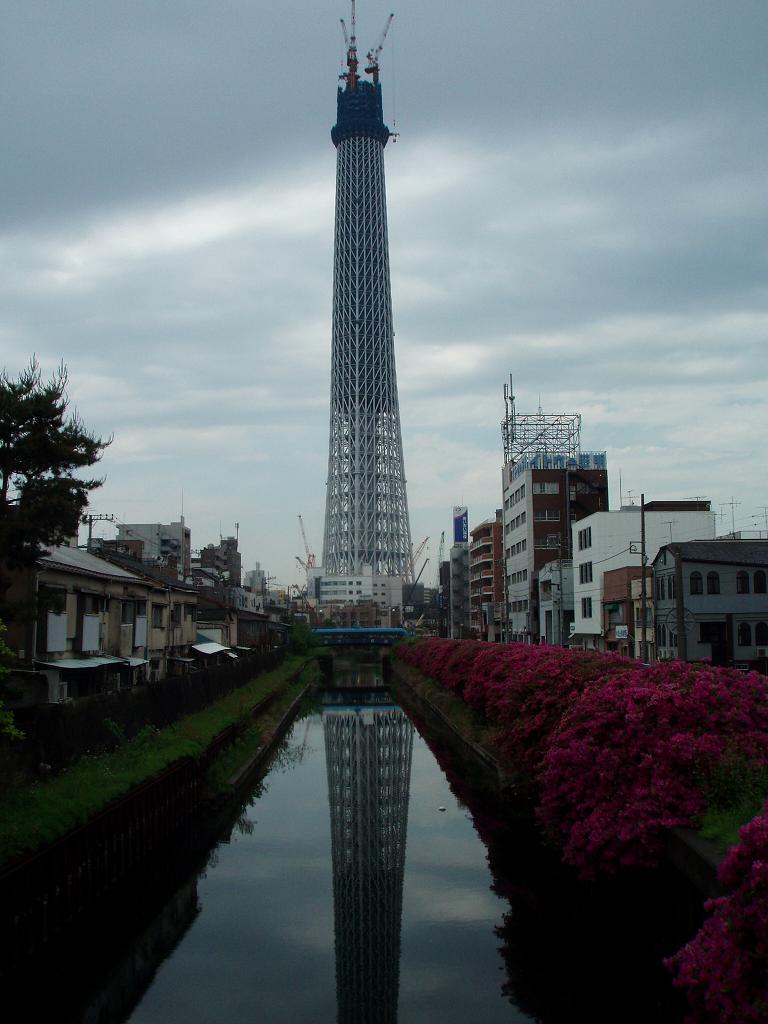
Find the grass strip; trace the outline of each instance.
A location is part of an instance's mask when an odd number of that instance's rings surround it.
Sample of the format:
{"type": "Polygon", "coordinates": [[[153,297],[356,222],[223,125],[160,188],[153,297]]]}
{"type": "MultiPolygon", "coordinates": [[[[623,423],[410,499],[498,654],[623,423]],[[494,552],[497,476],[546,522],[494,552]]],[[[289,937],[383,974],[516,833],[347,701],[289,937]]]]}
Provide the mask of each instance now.
{"type": "Polygon", "coordinates": [[[268,694],[285,690],[292,686],[291,677],[307,658],[295,656],[287,658],[276,670],[262,674],[216,703],[161,730],[148,727],[112,752],[86,756],[51,779],[15,788],[0,798],[0,866],[12,858],[51,843],[107,806],[110,802],[158,773],[180,758],[202,756],[211,740],[228,726],[248,715],[252,706],[268,694]]]}
{"type": "Polygon", "coordinates": [[[320,678],[319,666],[314,661],[305,670],[298,679],[270,704],[254,723],[244,730],[233,744],[226,749],[209,768],[206,778],[206,786],[211,795],[231,792],[231,786],[229,781],[234,773],[256,754],[260,747],[269,742],[293,702],[308,684],[318,682],[320,678]]]}

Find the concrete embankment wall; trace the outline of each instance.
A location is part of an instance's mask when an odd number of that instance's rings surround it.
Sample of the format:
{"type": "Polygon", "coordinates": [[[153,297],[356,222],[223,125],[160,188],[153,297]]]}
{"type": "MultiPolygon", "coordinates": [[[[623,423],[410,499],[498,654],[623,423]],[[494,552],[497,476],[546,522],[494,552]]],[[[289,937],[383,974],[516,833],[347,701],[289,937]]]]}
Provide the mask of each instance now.
{"type": "MultiPolygon", "coordinates": [[[[142,872],[161,847],[177,842],[204,804],[206,771],[219,754],[234,741],[248,724],[247,718],[228,727],[212,740],[201,759],[183,758],[113,802],[89,820],[45,848],[5,866],[0,872],[0,940],[4,970],[25,964],[54,939],[98,912],[102,900],[126,879],[142,872]]],[[[248,772],[253,774],[259,762],[265,759],[298,710],[300,698],[295,699],[257,752],[248,762],[248,772]]],[[[255,706],[252,713],[264,710],[276,695],[268,695],[255,706]]],[[[293,673],[289,682],[297,680],[304,669],[306,662],[293,673]]]]}

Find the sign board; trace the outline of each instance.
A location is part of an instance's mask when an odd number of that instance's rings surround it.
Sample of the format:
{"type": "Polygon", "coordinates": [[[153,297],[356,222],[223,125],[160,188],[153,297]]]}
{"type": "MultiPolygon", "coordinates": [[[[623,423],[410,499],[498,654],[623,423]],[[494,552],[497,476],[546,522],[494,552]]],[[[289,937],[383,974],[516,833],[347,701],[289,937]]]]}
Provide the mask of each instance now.
{"type": "Polygon", "coordinates": [[[467,507],[461,506],[455,506],[453,509],[453,534],[454,544],[464,543],[468,542],[468,511],[467,507]]]}
{"type": "Polygon", "coordinates": [[[615,628],[615,636],[617,640],[624,640],[628,639],[629,634],[628,625],[617,625],[615,628]]]}

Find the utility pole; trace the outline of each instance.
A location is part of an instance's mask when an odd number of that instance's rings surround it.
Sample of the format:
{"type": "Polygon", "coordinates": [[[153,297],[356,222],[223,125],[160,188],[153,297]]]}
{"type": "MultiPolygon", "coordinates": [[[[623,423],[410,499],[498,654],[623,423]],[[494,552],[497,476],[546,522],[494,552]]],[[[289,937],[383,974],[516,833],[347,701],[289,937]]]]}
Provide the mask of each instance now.
{"type": "MultiPolygon", "coordinates": [[[[642,663],[647,663],[647,634],[646,630],[647,608],[647,589],[646,566],[647,561],[646,548],[645,511],[644,493],[641,493],[640,502],[641,536],[641,631],[640,654],[642,663]]],[[[670,527],[670,538],[671,536],[671,525],[670,527]]]]}
{"type": "Polygon", "coordinates": [[[90,513],[82,517],[81,523],[88,526],[88,532],[87,551],[90,552],[92,545],[92,531],[93,523],[102,521],[109,522],[114,522],[115,518],[113,514],[94,514],[90,513]]]}

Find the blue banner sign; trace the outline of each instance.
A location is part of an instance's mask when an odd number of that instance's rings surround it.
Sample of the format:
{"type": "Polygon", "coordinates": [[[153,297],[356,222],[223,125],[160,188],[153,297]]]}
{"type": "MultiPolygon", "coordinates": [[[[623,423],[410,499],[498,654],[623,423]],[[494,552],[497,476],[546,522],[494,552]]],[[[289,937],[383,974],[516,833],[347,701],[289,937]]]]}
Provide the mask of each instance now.
{"type": "Polygon", "coordinates": [[[468,542],[468,508],[455,506],[453,509],[453,536],[455,544],[468,542]]]}

